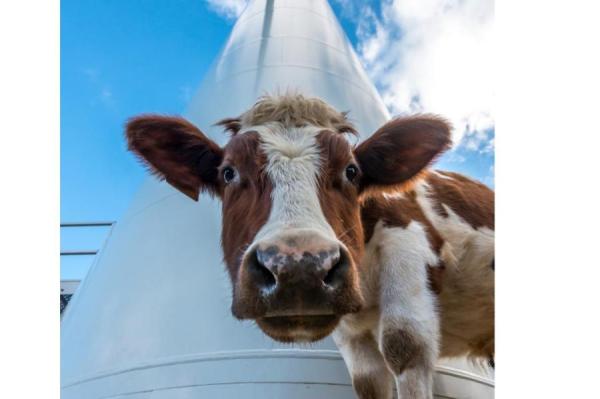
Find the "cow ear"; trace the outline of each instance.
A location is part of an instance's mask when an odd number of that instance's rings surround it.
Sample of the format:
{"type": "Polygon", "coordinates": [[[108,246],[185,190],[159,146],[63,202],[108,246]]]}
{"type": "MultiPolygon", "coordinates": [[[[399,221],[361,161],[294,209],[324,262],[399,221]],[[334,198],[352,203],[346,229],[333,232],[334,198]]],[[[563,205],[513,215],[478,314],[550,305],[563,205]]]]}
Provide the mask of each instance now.
{"type": "Polygon", "coordinates": [[[355,151],[355,155],[361,168],[362,176],[360,185],[362,190],[369,188],[384,188],[395,185],[401,185],[417,175],[431,164],[437,156],[449,148],[451,143],[449,123],[440,117],[429,115],[416,116],[393,119],[381,127],[369,138],[358,146],[355,151]]]}
{"type": "Polygon", "coordinates": [[[223,150],[215,143],[209,139],[195,126],[183,118],[154,115],[142,115],[129,120],[126,126],[126,137],[129,150],[133,152],[148,166],[152,173],[165,180],[180,191],[197,201],[201,191],[207,191],[212,194],[220,195],[218,168],[223,158],[223,150]]]}

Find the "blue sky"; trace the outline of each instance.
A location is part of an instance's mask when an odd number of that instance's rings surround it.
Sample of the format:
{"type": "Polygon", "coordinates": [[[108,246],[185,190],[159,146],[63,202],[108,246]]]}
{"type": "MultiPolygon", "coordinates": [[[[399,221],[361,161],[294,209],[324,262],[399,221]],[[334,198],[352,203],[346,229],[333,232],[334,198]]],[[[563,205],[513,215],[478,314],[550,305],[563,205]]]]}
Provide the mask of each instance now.
{"type": "MultiPolygon", "coordinates": [[[[132,115],[145,112],[181,113],[226,39],[238,13],[243,9],[245,0],[204,1],[200,0],[103,0],[62,0],[61,8],[61,221],[119,220],[146,175],[145,171],[125,149],[122,133],[125,120],[132,115]]],[[[423,111],[440,113],[450,118],[458,128],[455,136],[456,148],[439,160],[438,167],[465,173],[493,186],[494,142],[494,126],[491,117],[486,79],[481,73],[485,68],[478,49],[469,37],[485,37],[490,19],[478,1],[455,2],[448,0],[434,0],[419,4],[413,0],[376,2],[372,1],[335,0],[330,2],[344,29],[389,108],[395,114],[423,111]],[[427,85],[434,79],[441,79],[438,90],[427,85]],[[454,34],[459,25],[466,34],[464,38],[454,34]],[[397,8],[411,2],[417,6],[407,9],[397,8]],[[442,62],[430,63],[443,55],[442,62]]],[[[64,231],[62,235],[63,249],[98,246],[105,232],[81,234],[64,231]]]]}

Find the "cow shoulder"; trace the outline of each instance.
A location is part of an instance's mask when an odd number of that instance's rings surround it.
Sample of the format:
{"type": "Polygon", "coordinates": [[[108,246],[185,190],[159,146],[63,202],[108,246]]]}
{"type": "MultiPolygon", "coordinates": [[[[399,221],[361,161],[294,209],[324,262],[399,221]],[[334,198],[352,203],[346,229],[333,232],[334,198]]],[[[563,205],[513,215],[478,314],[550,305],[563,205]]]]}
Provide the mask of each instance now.
{"type": "Polygon", "coordinates": [[[445,258],[448,254],[447,246],[444,239],[424,212],[417,200],[417,194],[412,188],[402,192],[372,192],[361,201],[361,213],[366,245],[372,247],[382,245],[373,237],[377,225],[381,229],[407,229],[411,223],[418,223],[423,229],[429,248],[423,248],[423,251],[432,251],[436,258],[426,264],[430,290],[438,294],[442,289],[444,272],[447,262],[445,258]]]}
{"type": "Polygon", "coordinates": [[[494,192],[488,187],[481,183],[454,172],[436,171],[429,172],[424,180],[428,187],[428,196],[433,202],[433,208],[437,214],[444,217],[449,217],[449,209],[460,217],[474,229],[486,228],[494,231],[494,192]]]}

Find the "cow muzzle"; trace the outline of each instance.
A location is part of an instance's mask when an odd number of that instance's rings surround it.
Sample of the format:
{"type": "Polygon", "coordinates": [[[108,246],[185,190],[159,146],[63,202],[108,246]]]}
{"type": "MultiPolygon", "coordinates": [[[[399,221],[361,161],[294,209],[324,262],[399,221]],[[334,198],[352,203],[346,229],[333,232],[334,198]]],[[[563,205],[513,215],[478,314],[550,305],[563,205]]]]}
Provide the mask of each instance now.
{"type": "Polygon", "coordinates": [[[234,293],[232,309],[235,316],[241,319],[255,319],[260,328],[268,335],[277,340],[286,342],[301,341],[313,341],[323,338],[333,331],[342,315],[359,311],[362,305],[357,275],[356,267],[350,254],[343,244],[323,237],[318,232],[302,231],[258,242],[247,251],[243,259],[234,293]]]}

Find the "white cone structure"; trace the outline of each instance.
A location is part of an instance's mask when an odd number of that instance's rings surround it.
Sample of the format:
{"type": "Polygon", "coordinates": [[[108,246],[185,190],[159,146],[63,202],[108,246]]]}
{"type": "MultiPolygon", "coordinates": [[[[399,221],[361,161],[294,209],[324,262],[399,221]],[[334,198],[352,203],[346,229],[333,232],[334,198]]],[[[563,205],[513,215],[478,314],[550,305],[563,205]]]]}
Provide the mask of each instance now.
{"type": "MultiPolygon", "coordinates": [[[[220,237],[220,203],[205,196],[196,203],[167,185],[150,177],[141,188],[126,214],[116,225],[111,236],[64,314],[61,327],[61,390],[63,399],[125,398],[354,398],[348,373],[330,338],[316,345],[299,347],[274,343],[250,322],[238,322],[230,313],[230,284],[221,260],[220,237]]],[[[248,108],[265,92],[296,90],[310,96],[318,96],[340,110],[347,111],[363,136],[370,134],[390,117],[374,87],[369,81],[333,12],[325,0],[257,0],[251,2],[234,27],[228,40],[185,115],[217,142],[224,143],[226,136],[211,124],[222,118],[236,116],[248,108]]],[[[474,374],[443,368],[436,378],[436,390],[444,397],[487,398],[494,394],[491,382],[474,374]]]]}

